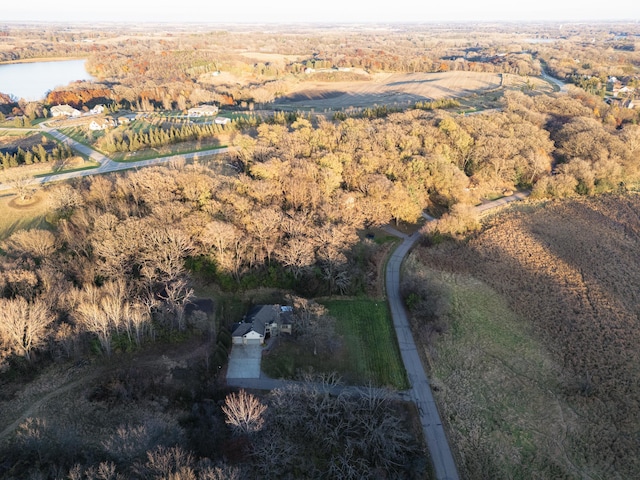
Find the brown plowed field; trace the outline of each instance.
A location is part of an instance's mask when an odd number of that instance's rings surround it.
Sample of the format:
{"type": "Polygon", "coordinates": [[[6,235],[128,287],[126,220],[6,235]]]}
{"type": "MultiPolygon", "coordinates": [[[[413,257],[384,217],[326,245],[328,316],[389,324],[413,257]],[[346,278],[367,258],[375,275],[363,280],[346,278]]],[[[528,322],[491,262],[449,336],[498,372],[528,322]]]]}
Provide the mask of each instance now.
{"type": "Polygon", "coordinates": [[[439,73],[385,74],[374,75],[369,81],[335,82],[300,82],[289,95],[276,99],[275,105],[299,108],[334,109],[353,107],[369,107],[375,105],[409,104],[419,101],[431,101],[436,99],[462,97],[495,89],[501,86],[500,74],[456,71],[439,73]]]}
{"type": "MultiPolygon", "coordinates": [[[[640,195],[617,196],[612,195],[593,198],[556,201],[529,211],[515,211],[499,216],[487,229],[468,242],[418,250],[420,262],[435,270],[453,272],[478,279],[498,293],[532,333],[536,340],[559,368],[558,389],[552,393],[575,417],[574,426],[566,432],[567,457],[581,473],[575,478],[636,478],[640,465],[640,195]]],[[[541,419],[539,428],[544,429],[545,421],[541,419]]]]}

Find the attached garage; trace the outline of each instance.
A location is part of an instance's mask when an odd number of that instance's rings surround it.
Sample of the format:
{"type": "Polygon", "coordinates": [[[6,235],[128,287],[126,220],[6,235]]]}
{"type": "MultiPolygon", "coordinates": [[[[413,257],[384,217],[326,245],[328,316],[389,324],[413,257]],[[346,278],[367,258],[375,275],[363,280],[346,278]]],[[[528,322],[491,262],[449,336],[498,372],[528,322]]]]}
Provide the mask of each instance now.
{"type": "Polygon", "coordinates": [[[262,335],[258,332],[252,330],[243,335],[243,344],[248,345],[262,345],[264,342],[264,335],[262,335]]]}
{"type": "Polygon", "coordinates": [[[244,322],[235,325],[232,334],[232,343],[238,345],[260,345],[264,344],[265,329],[264,324],[255,321],[250,323],[244,322]]]}

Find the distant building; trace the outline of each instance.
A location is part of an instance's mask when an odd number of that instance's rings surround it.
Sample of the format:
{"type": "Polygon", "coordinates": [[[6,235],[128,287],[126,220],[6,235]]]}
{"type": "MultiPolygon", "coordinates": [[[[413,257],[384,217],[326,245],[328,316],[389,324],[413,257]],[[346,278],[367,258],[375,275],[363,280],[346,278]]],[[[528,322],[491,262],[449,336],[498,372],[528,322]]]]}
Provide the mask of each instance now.
{"type": "Polygon", "coordinates": [[[117,118],[117,122],[119,125],[123,125],[127,124],[136,119],[136,114],[131,113],[129,114],[125,114],[118,117],[117,118]]]}
{"type": "Polygon", "coordinates": [[[215,124],[224,125],[225,125],[231,122],[231,119],[226,117],[216,117],[214,121],[215,124]]]}
{"type": "Polygon", "coordinates": [[[51,107],[50,112],[52,117],[59,117],[63,116],[70,117],[81,117],[81,112],[74,108],[69,105],[57,105],[51,107]]]}
{"type": "Polygon", "coordinates": [[[94,106],[90,111],[91,114],[101,114],[103,113],[105,109],[104,105],[99,104],[99,105],[94,106]]]}
{"type": "Polygon", "coordinates": [[[92,131],[98,131],[106,129],[110,127],[116,126],[117,124],[115,120],[111,118],[104,118],[106,119],[95,121],[97,120],[92,120],[88,128],[92,131]]]}
{"type": "Polygon", "coordinates": [[[192,108],[188,110],[188,117],[199,117],[214,116],[218,113],[219,109],[217,106],[207,105],[200,105],[200,106],[192,108]]]}

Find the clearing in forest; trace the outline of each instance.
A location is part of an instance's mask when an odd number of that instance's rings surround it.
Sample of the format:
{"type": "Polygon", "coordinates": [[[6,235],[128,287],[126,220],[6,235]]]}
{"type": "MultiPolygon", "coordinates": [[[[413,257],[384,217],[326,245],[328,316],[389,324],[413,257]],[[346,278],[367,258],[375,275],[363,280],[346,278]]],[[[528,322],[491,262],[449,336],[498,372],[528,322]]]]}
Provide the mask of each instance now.
{"type": "Polygon", "coordinates": [[[298,83],[289,94],[276,100],[275,107],[284,107],[327,109],[338,109],[352,107],[370,107],[374,105],[391,105],[406,106],[419,101],[430,101],[443,98],[456,98],[489,91],[499,88],[502,82],[500,74],[458,71],[437,73],[389,73],[372,75],[370,81],[324,82],[309,81],[298,83]]]}

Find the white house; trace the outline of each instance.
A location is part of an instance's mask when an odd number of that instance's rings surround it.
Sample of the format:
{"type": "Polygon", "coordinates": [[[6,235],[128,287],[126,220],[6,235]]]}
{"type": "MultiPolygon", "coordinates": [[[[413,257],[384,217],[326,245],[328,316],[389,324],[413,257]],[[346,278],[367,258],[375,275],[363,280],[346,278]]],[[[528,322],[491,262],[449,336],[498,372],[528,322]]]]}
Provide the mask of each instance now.
{"type": "Polygon", "coordinates": [[[105,109],[103,105],[100,104],[95,106],[90,110],[91,115],[92,114],[101,114],[105,111],[103,110],[105,109]]]}
{"type": "Polygon", "coordinates": [[[219,109],[217,106],[207,105],[200,105],[200,106],[192,108],[188,110],[188,117],[192,117],[215,116],[218,113],[219,109]]]}
{"type": "Polygon", "coordinates": [[[101,120],[100,119],[96,120],[92,120],[88,128],[93,131],[97,131],[106,129],[110,127],[116,126],[117,124],[115,120],[109,117],[108,117],[101,120]]]}
{"type": "Polygon", "coordinates": [[[224,125],[225,125],[231,122],[231,119],[226,117],[216,117],[214,121],[215,124],[224,125]]]}
{"type": "Polygon", "coordinates": [[[51,117],[59,117],[63,116],[72,117],[80,117],[82,112],[70,106],[71,105],[60,105],[52,106],[50,110],[51,117]]]}

